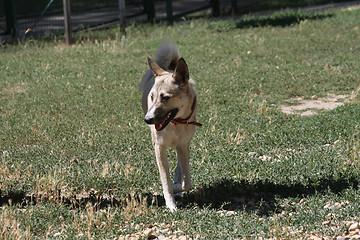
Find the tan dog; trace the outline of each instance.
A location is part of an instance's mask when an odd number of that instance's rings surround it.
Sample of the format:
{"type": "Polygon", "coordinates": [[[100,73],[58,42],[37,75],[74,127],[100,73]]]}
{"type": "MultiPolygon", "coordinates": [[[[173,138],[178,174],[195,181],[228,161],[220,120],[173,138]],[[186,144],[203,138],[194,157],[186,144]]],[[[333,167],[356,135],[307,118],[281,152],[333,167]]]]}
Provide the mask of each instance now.
{"type": "Polygon", "coordinates": [[[189,164],[189,144],[195,132],[195,126],[202,126],[196,120],[196,95],[193,86],[193,81],[190,79],[187,65],[184,59],[180,58],[178,49],[176,45],[168,43],[163,43],[159,48],[156,55],[155,61],[148,59],[149,66],[150,68],[144,76],[141,82],[140,87],[143,92],[142,105],[145,116],[145,121],[150,127],[156,158],[161,180],[166,206],[172,211],[176,211],[176,206],[173,194],[190,190],[191,186],[191,182],[189,164]],[[176,148],[178,161],[174,177],[174,184],[171,184],[167,154],[168,147],[176,148]]]}

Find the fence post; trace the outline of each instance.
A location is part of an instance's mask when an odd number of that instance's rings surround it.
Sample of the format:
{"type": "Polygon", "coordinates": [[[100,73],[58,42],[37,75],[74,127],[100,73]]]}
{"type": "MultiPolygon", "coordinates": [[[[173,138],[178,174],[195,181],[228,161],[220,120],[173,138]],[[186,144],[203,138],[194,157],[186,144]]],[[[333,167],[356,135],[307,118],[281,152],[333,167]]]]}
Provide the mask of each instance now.
{"type": "Polygon", "coordinates": [[[64,18],[65,32],[66,44],[69,45],[72,43],[72,30],[71,17],[70,4],[70,0],[63,0],[63,6],[64,18]]]}
{"type": "Polygon", "coordinates": [[[212,13],[214,17],[219,17],[220,15],[220,1],[218,0],[212,0],[212,13]]]}
{"type": "Polygon", "coordinates": [[[150,22],[154,22],[155,18],[155,11],[154,0],[144,0],[144,11],[147,15],[147,21],[150,22]]]}
{"type": "Polygon", "coordinates": [[[120,26],[120,30],[123,35],[126,33],[126,18],[125,13],[126,15],[125,4],[125,0],[120,0],[118,1],[119,9],[119,18],[120,26]]]}
{"type": "Polygon", "coordinates": [[[232,10],[232,14],[234,14],[232,15],[237,14],[237,0],[231,0],[232,10]]]}
{"type": "Polygon", "coordinates": [[[174,24],[173,23],[173,13],[172,0],[166,0],[166,8],[167,18],[170,25],[174,24]]]}
{"type": "Polygon", "coordinates": [[[12,38],[12,40],[18,39],[19,34],[18,33],[18,26],[16,10],[16,1],[14,0],[6,0],[5,2],[5,6],[6,22],[7,30],[6,32],[11,34],[12,38]]]}

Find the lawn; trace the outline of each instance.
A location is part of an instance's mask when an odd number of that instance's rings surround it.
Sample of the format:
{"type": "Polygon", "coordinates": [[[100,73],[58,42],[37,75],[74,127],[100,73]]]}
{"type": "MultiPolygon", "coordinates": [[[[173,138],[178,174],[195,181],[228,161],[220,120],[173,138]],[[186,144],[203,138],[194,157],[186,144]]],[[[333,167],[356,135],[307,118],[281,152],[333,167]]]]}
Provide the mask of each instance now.
{"type": "MultiPolygon", "coordinates": [[[[125,239],[170,238],[175,239],[299,239],[342,236],[354,232],[354,223],[360,221],[360,124],[360,44],[360,8],[324,12],[314,17],[302,13],[280,14],[265,19],[226,20],[218,21],[199,19],[173,25],[132,25],[127,28],[127,35],[123,38],[117,28],[75,34],[76,43],[68,47],[60,37],[44,40],[31,40],[13,45],[1,45],[0,64],[0,209],[0,239],[125,239]],[[193,189],[178,200],[179,211],[172,213],[165,208],[149,130],[143,120],[138,85],[147,68],[147,56],[154,56],[156,49],[164,38],[175,41],[189,66],[190,74],[195,81],[198,94],[198,119],[203,125],[196,133],[191,145],[191,166],[193,189]],[[279,107],[284,104],[291,104],[293,97],[323,97],[330,93],[350,95],[343,106],[308,117],[283,114],[279,107]],[[298,19],[285,25],[273,24],[274,20],[297,15],[298,19]]],[[[171,170],[175,168],[175,152],[169,152],[171,170]]]]}

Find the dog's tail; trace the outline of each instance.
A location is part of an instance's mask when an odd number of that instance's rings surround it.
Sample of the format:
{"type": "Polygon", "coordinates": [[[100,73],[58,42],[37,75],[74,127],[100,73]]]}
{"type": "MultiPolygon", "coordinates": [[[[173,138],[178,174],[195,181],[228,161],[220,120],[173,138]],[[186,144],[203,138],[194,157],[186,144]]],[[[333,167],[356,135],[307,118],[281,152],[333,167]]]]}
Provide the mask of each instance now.
{"type": "MultiPolygon", "coordinates": [[[[177,62],[180,57],[179,50],[176,44],[165,41],[159,47],[156,54],[155,61],[162,69],[166,70],[170,70],[174,71],[176,67],[177,62]]],[[[148,92],[151,89],[146,89],[146,86],[152,87],[153,83],[149,83],[149,81],[154,81],[152,77],[153,77],[153,72],[149,69],[145,74],[139,86],[140,90],[148,92]]]]}
{"type": "Polygon", "coordinates": [[[177,62],[180,57],[180,55],[178,47],[173,43],[167,42],[163,42],[158,49],[156,54],[155,61],[159,66],[165,70],[175,70],[177,62]]]}

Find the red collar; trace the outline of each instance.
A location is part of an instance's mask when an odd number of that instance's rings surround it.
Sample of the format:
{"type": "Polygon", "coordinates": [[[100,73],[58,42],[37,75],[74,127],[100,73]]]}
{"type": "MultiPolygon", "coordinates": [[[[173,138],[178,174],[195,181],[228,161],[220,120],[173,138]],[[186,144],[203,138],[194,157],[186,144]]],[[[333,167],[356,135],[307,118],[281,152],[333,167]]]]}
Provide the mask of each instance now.
{"type": "Polygon", "coordinates": [[[178,124],[180,124],[193,125],[201,127],[202,125],[201,123],[194,121],[189,121],[189,120],[193,114],[195,110],[196,106],[196,97],[194,97],[194,100],[192,106],[190,115],[186,118],[185,119],[177,118],[172,120],[172,122],[174,125],[175,127],[178,124]]]}

